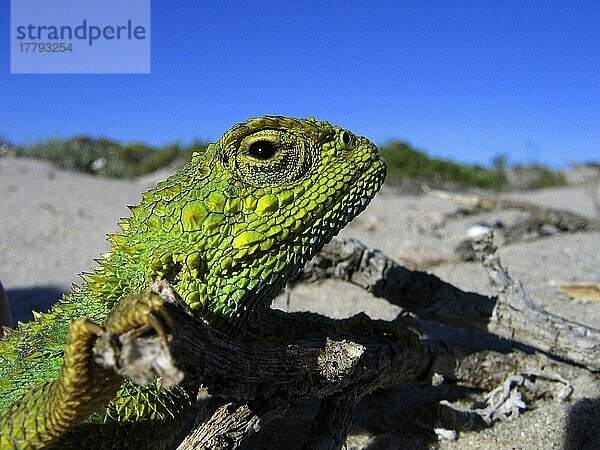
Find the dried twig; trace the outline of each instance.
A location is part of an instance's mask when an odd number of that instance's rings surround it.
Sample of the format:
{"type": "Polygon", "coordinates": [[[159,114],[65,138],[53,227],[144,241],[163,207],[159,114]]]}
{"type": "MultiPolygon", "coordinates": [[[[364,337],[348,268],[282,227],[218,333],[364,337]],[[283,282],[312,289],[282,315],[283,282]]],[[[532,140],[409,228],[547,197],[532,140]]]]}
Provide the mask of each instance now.
{"type": "Polygon", "coordinates": [[[527,344],[548,354],[586,367],[594,371],[600,371],[600,330],[595,329],[547,312],[533,303],[524,290],[522,284],[513,280],[501,264],[493,242],[493,237],[491,233],[483,236],[475,247],[492,283],[498,290],[498,299],[488,326],[490,332],[506,338],[527,344]]]}
{"type": "Polygon", "coordinates": [[[306,267],[298,280],[315,280],[329,278],[342,279],[362,287],[373,294],[414,313],[421,318],[440,322],[480,332],[489,332],[583,366],[595,371],[600,371],[600,331],[580,323],[551,314],[538,308],[526,294],[521,284],[513,280],[501,265],[490,236],[475,247],[477,257],[482,261],[493,285],[498,288],[498,298],[492,298],[465,292],[429,274],[405,269],[379,251],[370,249],[354,239],[337,239],[328,244],[306,267]]]}
{"type": "MultiPolygon", "coordinates": [[[[433,189],[423,186],[424,191],[431,195],[454,202],[464,207],[459,210],[446,215],[446,219],[456,216],[474,215],[482,212],[503,209],[516,209],[528,213],[528,217],[502,229],[501,232],[504,243],[514,243],[523,240],[530,240],[548,235],[550,228],[556,232],[571,233],[589,231],[600,231],[600,220],[588,218],[564,209],[549,208],[523,201],[507,199],[500,199],[488,196],[471,194],[452,193],[433,189]]],[[[438,227],[444,225],[445,219],[438,222],[438,227]]]]}
{"type": "MultiPolygon", "coordinates": [[[[411,320],[403,316],[392,322],[373,321],[363,330],[368,333],[350,336],[343,330],[352,330],[365,316],[344,321],[322,320],[308,314],[300,320],[296,315],[286,326],[292,336],[297,335],[296,325],[302,322],[302,327],[314,325],[311,336],[303,339],[286,339],[284,334],[279,342],[260,342],[259,332],[249,337],[249,341],[233,342],[224,334],[207,326],[193,315],[164,281],[153,286],[153,290],[168,301],[165,306],[174,323],[166,344],[163,338],[129,333],[119,336],[104,335],[98,348],[98,361],[139,382],[156,374],[167,380],[178,380],[183,372],[187,383],[204,384],[212,395],[229,400],[212,403],[214,409],[203,412],[202,420],[194,430],[193,446],[223,448],[219,443],[225,438],[230,445],[233,438],[238,443],[262,423],[282,412],[281,405],[290,400],[315,397],[325,399],[314,427],[315,436],[322,436],[317,440],[331,442],[325,448],[339,448],[341,439],[345,436],[352,417],[353,402],[377,388],[404,383],[428,383],[434,370],[442,371],[444,367],[452,367],[453,357],[446,346],[433,342],[422,341],[411,320]],[[336,429],[324,428],[318,424],[325,419],[336,429]]],[[[285,317],[280,317],[279,326],[285,322],[285,317]]]]}
{"type": "Polygon", "coordinates": [[[442,429],[476,430],[500,421],[511,421],[517,419],[523,410],[529,409],[521,391],[528,391],[534,394],[540,394],[542,389],[534,383],[537,378],[560,383],[564,386],[557,395],[559,401],[565,401],[571,394],[573,389],[570,383],[559,375],[547,371],[535,370],[529,370],[524,372],[508,375],[503,382],[483,396],[483,399],[472,407],[462,407],[446,401],[440,401],[439,419],[442,429]]]}

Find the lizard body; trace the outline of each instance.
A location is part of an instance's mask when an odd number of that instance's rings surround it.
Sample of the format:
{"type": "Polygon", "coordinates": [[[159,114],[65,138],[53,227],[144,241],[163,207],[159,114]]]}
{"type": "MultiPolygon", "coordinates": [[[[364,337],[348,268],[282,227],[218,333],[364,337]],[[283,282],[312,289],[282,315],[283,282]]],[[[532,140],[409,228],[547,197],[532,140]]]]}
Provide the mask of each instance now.
{"type": "Polygon", "coordinates": [[[122,233],[108,236],[112,246],[93,271],[82,275],[84,282],[45,314],[35,314],[34,320],[7,334],[0,343],[0,449],[69,448],[164,448],[172,439],[187,416],[196,386],[180,386],[161,390],[156,383],[141,388],[93,364],[91,352],[100,325],[122,331],[147,323],[149,314],[160,310],[150,296],[131,297],[147,290],[152,280],[167,279],[179,294],[206,322],[236,338],[259,305],[268,304],[315,253],[366,206],[382,184],[386,168],[374,145],[365,138],[325,122],[268,116],[237,124],[203,152],[194,154],[189,164],[142,196],[141,204],[132,208],[132,217],[121,221],[122,233]]]}

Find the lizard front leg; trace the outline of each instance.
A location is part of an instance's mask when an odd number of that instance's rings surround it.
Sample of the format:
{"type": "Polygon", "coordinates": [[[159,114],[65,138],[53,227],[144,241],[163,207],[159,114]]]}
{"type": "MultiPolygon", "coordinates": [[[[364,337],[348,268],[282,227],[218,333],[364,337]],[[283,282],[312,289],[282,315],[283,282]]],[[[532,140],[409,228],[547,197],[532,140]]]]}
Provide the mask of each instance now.
{"type": "Polygon", "coordinates": [[[0,417],[0,449],[36,449],[43,448],[51,444],[70,428],[88,416],[111,399],[116,393],[122,378],[114,373],[95,364],[92,359],[93,346],[98,334],[104,330],[87,319],[83,318],[72,321],[70,325],[67,343],[64,352],[64,357],[59,377],[56,381],[45,383],[31,390],[20,399],[9,406],[0,417]]]}
{"type": "Polygon", "coordinates": [[[166,333],[162,322],[170,322],[163,308],[164,300],[154,293],[143,293],[122,299],[113,309],[102,327],[85,318],[73,320],[70,325],[59,377],[54,382],[48,382],[36,387],[5,409],[0,417],[0,448],[17,450],[47,448],[56,442],[67,432],[93,413],[109,403],[115,396],[122,382],[123,378],[110,369],[105,369],[94,362],[94,345],[98,336],[106,330],[118,334],[140,327],[154,328],[160,336],[166,333]]]}

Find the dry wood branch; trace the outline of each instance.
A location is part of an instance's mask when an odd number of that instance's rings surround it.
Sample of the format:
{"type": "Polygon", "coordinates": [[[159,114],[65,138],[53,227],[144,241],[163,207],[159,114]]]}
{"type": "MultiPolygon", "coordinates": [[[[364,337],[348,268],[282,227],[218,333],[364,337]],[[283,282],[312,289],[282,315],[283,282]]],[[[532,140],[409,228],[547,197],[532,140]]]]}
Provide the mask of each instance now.
{"type": "Polygon", "coordinates": [[[409,270],[401,266],[378,250],[370,249],[355,239],[340,239],[332,240],[322,251],[309,262],[303,271],[295,281],[313,281],[330,278],[348,281],[361,287],[376,296],[384,298],[390,302],[416,314],[422,319],[438,321],[483,332],[487,331],[487,321],[491,314],[495,303],[494,299],[474,293],[465,292],[441,280],[433,275],[422,272],[409,270]]]}
{"type": "MultiPolygon", "coordinates": [[[[435,372],[452,379],[456,372],[456,354],[444,344],[421,340],[418,323],[411,316],[401,315],[393,322],[374,321],[362,314],[341,321],[309,313],[288,314],[270,309],[260,310],[248,324],[248,333],[236,341],[206,325],[192,314],[166,283],[156,283],[152,289],[168,301],[166,307],[174,325],[167,340],[134,332],[119,336],[104,335],[98,357],[123,375],[138,379],[156,374],[175,383],[185,374],[184,382],[206,386],[214,397],[201,411],[191,432],[177,450],[196,448],[237,448],[245,438],[273,418],[282,415],[294,399],[315,398],[323,399],[303,448],[334,449],[342,445],[352,420],[357,400],[378,388],[406,383],[428,383],[435,372]]],[[[333,241],[310,265],[301,277],[312,279],[335,277],[346,279],[429,318],[445,319],[446,313],[455,324],[478,330],[492,329],[499,334],[529,344],[592,368],[597,368],[598,333],[593,330],[581,338],[591,352],[584,361],[577,349],[582,343],[567,339],[572,331],[568,322],[553,318],[532,306],[519,285],[513,282],[495,257],[491,243],[478,249],[490,274],[501,287],[499,300],[462,292],[430,275],[405,270],[379,252],[370,250],[355,240],[333,241]],[[531,320],[548,321],[548,326],[532,340],[528,336],[533,326],[531,320]],[[564,332],[560,339],[552,332],[564,332]],[[549,339],[555,345],[545,347],[549,339]]]]}
{"type": "MultiPolygon", "coordinates": [[[[120,336],[105,334],[98,345],[97,360],[106,366],[113,367],[118,373],[138,380],[156,374],[166,380],[179,380],[181,373],[185,374],[185,383],[204,384],[211,394],[229,400],[204,413],[203,420],[196,429],[193,444],[201,447],[209,444],[221,448],[219,442],[236,442],[256,428],[267,417],[273,417],[283,401],[304,398],[326,398],[321,415],[327,415],[329,422],[337,427],[330,435],[330,446],[317,448],[339,448],[340,436],[345,436],[351,417],[349,392],[353,392],[356,399],[378,388],[404,383],[428,383],[435,369],[449,366],[447,362],[455,360],[446,345],[423,341],[412,325],[412,321],[403,316],[392,322],[370,324],[369,335],[346,336],[339,333],[335,322],[318,321],[310,314],[303,319],[309,328],[312,323],[324,333],[314,333],[312,338],[286,340],[284,334],[280,342],[258,342],[255,334],[246,341],[234,342],[224,334],[209,327],[193,315],[165,282],[154,284],[153,290],[168,301],[165,307],[174,324],[167,341],[159,336],[146,336],[134,331],[120,336]],[[348,410],[343,413],[326,405],[345,404],[348,410]],[[256,404],[265,405],[260,412],[256,412],[256,404]],[[217,431],[207,423],[218,423],[217,431]]],[[[350,328],[357,323],[350,320],[341,323],[340,329],[350,328]]],[[[329,435],[317,426],[316,431],[325,437],[329,435]]]]}
{"type": "Polygon", "coordinates": [[[251,406],[243,402],[228,402],[220,398],[211,398],[197,416],[191,431],[178,446],[176,450],[188,450],[201,448],[220,449],[237,448],[247,436],[260,429],[262,424],[281,416],[288,410],[289,404],[279,398],[256,405],[251,406]]]}
{"type": "Polygon", "coordinates": [[[491,243],[476,249],[494,285],[499,288],[498,298],[490,298],[476,294],[464,292],[427,273],[409,271],[403,268],[379,251],[370,249],[354,239],[336,239],[329,244],[307,266],[298,280],[317,280],[327,278],[342,279],[358,285],[372,293],[417,314],[420,318],[433,320],[481,332],[489,332],[583,366],[595,371],[600,370],[600,331],[573,321],[547,313],[534,305],[524,291],[520,284],[513,281],[502,267],[491,243]]]}
{"type": "Polygon", "coordinates": [[[324,450],[334,448],[341,448],[345,442],[348,431],[352,422],[358,401],[362,395],[357,387],[347,392],[325,398],[321,402],[317,413],[313,421],[310,429],[302,446],[302,450],[324,450]]]}
{"type": "Polygon", "coordinates": [[[475,249],[478,253],[493,285],[498,288],[499,296],[489,324],[489,331],[512,340],[525,343],[544,352],[554,356],[583,366],[595,371],[600,371],[600,331],[547,312],[534,304],[524,290],[522,284],[513,280],[501,264],[493,242],[493,235],[489,232],[476,244],[475,249]]]}
{"type": "MultiPolygon", "coordinates": [[[[515,209],[529,213],[528,217],[516,223],[501,230],[504,242],[509,243],[518,242],[525,239],[529,240],[547,235],[550,228],[563,233],[568,233],[592,231],[600,231],[600,220],[591,219],[566,210],[543,207],[532,203],[516,200],[495,198],[481,195],[472,195],[453,193],[433,189],[423,186],[425,192],[440,198],[452,201],[463,206],[468,209],[461,209],[457,212],[446,215],[446,219],[456,216],[474,215],[483,212],[504,209],[515,209]]],[[[438,227],[444,224],[443,220],[438,227]]]]}
{"type": "Polygon", "coordinates": [[[523,410],[529,409],[522,393],[531,396],[535,396],[548,391],[539,387],[534,381],[539,378],[558,383],[562,386],[557,395],[559,401],[564,401],[572,394],[573,389],[569,381],[557,374],[536,370],[530,370],[519,373],[514,373],[507,376],[505,380],[485,395],[480,402],[472,407],[463,407],[454,405],[447,401],[440,401],[438,421],[446,428],[465,430],[477,430],[489,426],[498,421],[511,421],[517,419],[523,410]]]}

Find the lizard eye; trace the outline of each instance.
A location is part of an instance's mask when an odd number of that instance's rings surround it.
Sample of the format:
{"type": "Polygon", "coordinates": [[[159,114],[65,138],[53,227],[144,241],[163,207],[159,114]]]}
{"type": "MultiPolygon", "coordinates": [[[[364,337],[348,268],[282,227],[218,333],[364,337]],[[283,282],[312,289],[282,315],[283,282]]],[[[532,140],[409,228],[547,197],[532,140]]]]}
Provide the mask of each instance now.
{"type": "Polygon", "coordinates": [[[349,133],[346,131],[344,131],[342,135],[342,140],[344,144],[345,145],[349,145],[351,141],[351,138],[350,133],[349,133]]]}
{"type": "Polygon", "coordinates": [[[260,140],[255,142],[251,144],[248,150],[249,155],[261,160],[267,160],[273,157],[276,151],[275,145],[269,141],[264,140],[260,140]]]}
{"type": "Polygon", "coordinates": [[[284,130],[266,128],[255,132],[245,137],[237,144],[238,148],[235,154],[234,164],[241,180],[254,186],[273,186],[290,183],[302,177],[310,167],[309,164],[312,159],[311,151],[305,148],[309,140],[284,130]]]}

